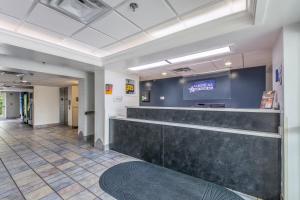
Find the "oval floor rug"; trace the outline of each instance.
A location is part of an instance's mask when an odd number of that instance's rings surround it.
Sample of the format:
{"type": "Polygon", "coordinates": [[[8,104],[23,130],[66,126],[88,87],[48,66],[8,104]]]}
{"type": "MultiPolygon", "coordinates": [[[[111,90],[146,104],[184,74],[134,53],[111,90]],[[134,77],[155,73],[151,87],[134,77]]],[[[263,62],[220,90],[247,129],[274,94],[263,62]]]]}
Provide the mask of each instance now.
{"type": "Polygon", "coordinates": [[[155,165],[145,162],[135,161],[120,164],[112,167],[102,174],[99,181],[100,187],[106,192],[118,200],[243,200],[242,198],[225,188],[203,180],[155,165]]]}

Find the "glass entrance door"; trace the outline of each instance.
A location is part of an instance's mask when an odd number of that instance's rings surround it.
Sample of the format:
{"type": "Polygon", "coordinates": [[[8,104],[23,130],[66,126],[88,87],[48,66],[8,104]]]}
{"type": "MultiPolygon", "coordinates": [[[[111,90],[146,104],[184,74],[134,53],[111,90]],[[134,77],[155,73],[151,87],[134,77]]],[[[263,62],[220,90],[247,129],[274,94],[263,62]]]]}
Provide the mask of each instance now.
{"type": "Polygon", "coordinates": [[[6,97],[5,99],[5,94],[4,92],[0,92],[0,119],[5,119],[6,117],[6,111],[5,107],[6,109],[6,103],[5,101],[6,97]]]}

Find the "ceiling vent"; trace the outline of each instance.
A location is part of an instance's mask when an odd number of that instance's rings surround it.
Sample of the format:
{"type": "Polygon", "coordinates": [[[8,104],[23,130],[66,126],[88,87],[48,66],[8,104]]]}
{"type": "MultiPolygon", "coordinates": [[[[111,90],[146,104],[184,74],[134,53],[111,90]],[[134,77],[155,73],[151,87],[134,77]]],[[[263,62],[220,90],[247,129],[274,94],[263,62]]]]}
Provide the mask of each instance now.
{"type": "Polygon", "coordinates": [[[41,0],[42,3],[56,10],[81,22],[86,24],[91,22],[92,21],[97,17],[102,15],[110,9],[110,7],[106,5],[106,4],[99,0],[41,0]]]}
{"type": "Polygon", "coordinates": [[[181,67],[183,68],[179,68],[172,70],[172,71],[176,73],[182,73],[191,71],[191,68],[187,67],[181,67]]]}

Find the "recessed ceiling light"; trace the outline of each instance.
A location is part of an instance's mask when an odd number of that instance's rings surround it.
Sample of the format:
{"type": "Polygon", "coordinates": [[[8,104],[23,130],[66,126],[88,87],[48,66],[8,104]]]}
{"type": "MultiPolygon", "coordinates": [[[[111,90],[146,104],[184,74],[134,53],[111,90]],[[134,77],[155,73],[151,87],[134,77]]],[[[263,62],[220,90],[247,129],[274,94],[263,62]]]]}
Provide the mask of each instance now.
{"type": "Polygon", "coordinates": [[[228,67],[232,65],[232,62],[228,61],[226,63],[225,61],[225,66],[227,66],[228,67]]]}
{"type": "Polygon", "coordinates": [[[161,75],[166,76],[167,74],[168,73],[165,72],[161,73],[161,75]]]}
{"type": "Polygon", "coordinates": [[[177,32],[211,21],[240,12],[247,10],[247,0],[230,0],[232,1],[228,1],[224,2],[222,1],[207,8],[200,10],[197,11],[193,13],[183,17],[181,21],[177,23],[163,28],[158,30],[151,31],[149,32],[152,37],[157,38],[163,37],[174,33],[177,32]]]}
{"type": "Polygon", "coordinates": [[[225,47],[224,47],[212,50],[206,51],[199,53],[189,55],[181,57],[170,59],[167,60],[172,63],[177,63],[191,60],[198,59],[211,56],[227,53],[229,53],[231,51],[229,46],[225,47]]]}
{"type": "Polygon", "coordinates": [[[134,67],[128,68],[130,70],[135,71],[149,69],[158,67],[166,65],[170,64],[169,63],[165,61],[162,61],[153,63],[150,64],[142,65],[134,67]]]}

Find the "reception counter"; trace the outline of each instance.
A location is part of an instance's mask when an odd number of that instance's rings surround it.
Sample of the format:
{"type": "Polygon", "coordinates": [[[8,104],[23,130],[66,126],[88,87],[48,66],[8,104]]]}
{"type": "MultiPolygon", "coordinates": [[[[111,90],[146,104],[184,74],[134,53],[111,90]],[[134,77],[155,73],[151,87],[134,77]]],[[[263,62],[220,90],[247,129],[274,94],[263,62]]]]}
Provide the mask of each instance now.
{"type": "Polygon", "coordinates": [[[110,149],[162,166],[213,182],[231,189],[253,196],[264,199],[280,199],[281,165],[281,136],[278,132],[280,115],[279,111],[265,110],[187,108],[128,107],[126,118],[116,117],[110,119],[110,149]],[[236,120],[234,123],[229,120],[236,120]]]}

